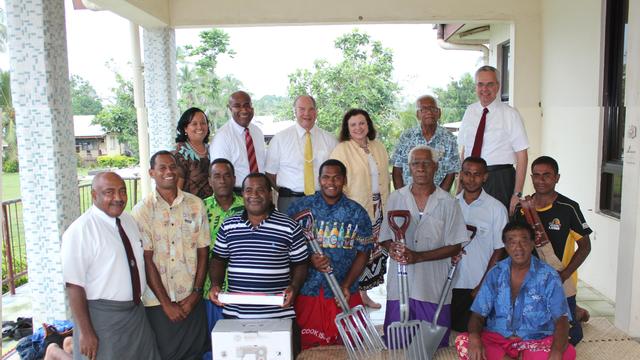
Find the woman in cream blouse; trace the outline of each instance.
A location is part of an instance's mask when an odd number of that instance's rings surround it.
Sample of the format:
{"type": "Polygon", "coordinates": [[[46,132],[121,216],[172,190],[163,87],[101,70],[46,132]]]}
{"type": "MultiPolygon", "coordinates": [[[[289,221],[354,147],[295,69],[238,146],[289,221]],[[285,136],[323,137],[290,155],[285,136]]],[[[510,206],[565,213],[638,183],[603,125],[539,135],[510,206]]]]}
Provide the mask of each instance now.
{"type": "Polygon", "coordinates": [[[365,208],[373,224],[373,233],[372,240],[376,245],[360,278],[360,289],[363,303],[372,308],[381,308],[380,304],[374,302],[367,296],[367,291],[383,283],[388,255],[382,247],[377,245],[377,240],[383,217],[383,208],[389,194],[390,179],[388,167],[389,161],[388,154],[383,144],[376,140],[376,132],[369,114],[363,109],[351,109],[344,115],[339,138],[340,142],[333,151],[329,158],[337,159],[344,163],[347,169],[347,176],[348,180],[343,190],[347,197],[357,202],[365,208]]]}

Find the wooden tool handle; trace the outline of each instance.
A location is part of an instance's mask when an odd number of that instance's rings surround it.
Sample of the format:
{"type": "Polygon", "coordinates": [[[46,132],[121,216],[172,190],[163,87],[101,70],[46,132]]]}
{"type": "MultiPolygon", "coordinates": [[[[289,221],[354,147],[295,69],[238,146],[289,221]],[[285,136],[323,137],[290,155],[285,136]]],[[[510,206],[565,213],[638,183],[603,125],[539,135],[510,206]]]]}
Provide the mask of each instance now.
{"type": "Polygon", "coordinates": [[[407,210],[389,210],[388,213],[388,218],[389,224],[394,234],[396,241],[404,241],[405,235],[410,223],[411,219],[411,213],[407,210]],[[399,226],[399,220],[402,220],[402,222],[399,226]]]}

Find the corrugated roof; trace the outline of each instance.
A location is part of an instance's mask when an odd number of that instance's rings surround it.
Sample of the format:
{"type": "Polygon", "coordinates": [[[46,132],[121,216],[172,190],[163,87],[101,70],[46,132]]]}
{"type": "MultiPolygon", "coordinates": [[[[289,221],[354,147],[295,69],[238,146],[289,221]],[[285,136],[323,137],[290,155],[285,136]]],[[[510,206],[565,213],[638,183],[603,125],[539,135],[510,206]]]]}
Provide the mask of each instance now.
{"type": "Polygon", "coordinates": [[[74,137],[103,137],[106,135],[106,131],[99,125],[93,125],[92,122],[95,117],[94,115],[73,115],[74,127],[74,137]]]}

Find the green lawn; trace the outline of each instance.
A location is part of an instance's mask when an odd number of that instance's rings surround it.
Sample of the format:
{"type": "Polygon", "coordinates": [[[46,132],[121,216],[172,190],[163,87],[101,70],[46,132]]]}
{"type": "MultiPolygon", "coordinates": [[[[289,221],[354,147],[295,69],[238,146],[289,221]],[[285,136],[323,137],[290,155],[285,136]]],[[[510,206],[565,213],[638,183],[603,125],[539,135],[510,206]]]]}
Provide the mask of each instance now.
{"type": "Polygon", "coordinates": [[[2,200],[10,200],[20,198],[20,188],[19,173],[2,173],[2,200]]]}

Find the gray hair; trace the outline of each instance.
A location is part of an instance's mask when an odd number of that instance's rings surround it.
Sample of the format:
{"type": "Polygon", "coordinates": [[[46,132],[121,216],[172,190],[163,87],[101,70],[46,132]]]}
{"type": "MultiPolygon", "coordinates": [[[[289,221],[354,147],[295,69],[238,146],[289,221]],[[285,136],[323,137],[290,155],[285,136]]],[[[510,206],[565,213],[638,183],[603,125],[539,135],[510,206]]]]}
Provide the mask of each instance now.
{"type": "Polygon", "coordinates": [[[488,65],[481,66],[475,73],[474,79],[477,83],[477,78],[479,73],[482,72],[490,72],[494,73],[497,81],[499,84],[501,79],[500,75],[500,71],[496,68],[492,66],[488,65]]]}
{"type": "Polygon", "coordinates": [[[432,160],[436,163],[438,163],[441,155],[440,152],[433,148],[429,146],[425,145],[417,145],[410,150],[408,157],[408,164],[410,164],[413,156],[416,151],[425,150],[430,152],[432,156],[432,160]]]}
{"type": "Polygon", "coordinates": [[[317,109],[317,106],[316,101],[313,96],[306,94],[301,94],[303,95],[298,95],[295,99],[293,103],[294,110],[299,99],[304,97],[308,97],[312,102],[315,109],[317,109]]]}
{"type": "Polygon", "coordinates": [[[416,107],[416,111],[420,109],[420,105],[419,104],[422,100],[427,99],[429,99],[433,101],[436,107],[439,106],[435,97],[431,95],[422,95],[417,99],[415,103],[416,107]]]}

